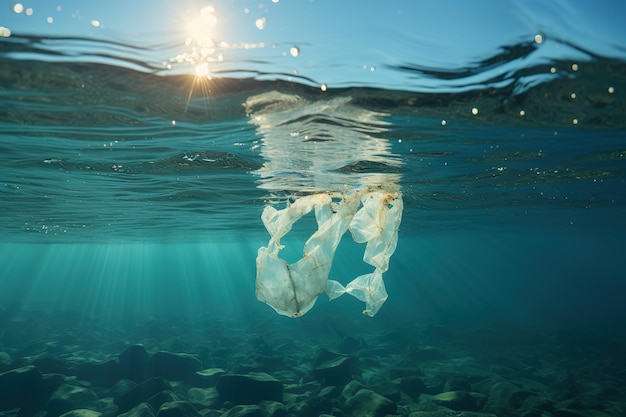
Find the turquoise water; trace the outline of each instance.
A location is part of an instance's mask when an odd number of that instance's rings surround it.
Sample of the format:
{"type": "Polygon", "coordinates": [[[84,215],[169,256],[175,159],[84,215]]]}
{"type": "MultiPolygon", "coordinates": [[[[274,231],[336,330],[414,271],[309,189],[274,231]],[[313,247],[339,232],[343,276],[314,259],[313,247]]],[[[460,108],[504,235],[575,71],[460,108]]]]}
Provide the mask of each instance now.
{"type": "MultiPolygon", "coordinates": [[[[198,70],[197,55],[167,61],[156,56],[175,56],[173,42],[148,47],[125,39],[15,33],[0,39],[0,340],[15,358],[65,357],[71,346],[81,346],[103,360],[133,343],[144,343],[150,351],[161,349],[204,355],[204,365],[234,369],[236,358],[223,363],[199,347],[208,339],[236,352],[244,342],[251,355],[283,346],[285,334],[308,349],[331,348],[350,335],[362,339],[393,359],[409,346],[433,344],[443,350],[482,346],[484,331],[489,332],[486,365],[496,375],[498,331],[525,346],[555,341],[537,367],[549,370],[561,353],[585,352],[601,362],[605,346],[621,346],[626,317],[623,256],[626,245],[626,68],[621,38],[596,49],[549,34],[518,38],[461,66],[445,66],[445,53],[424,62],[404,56],[414,38],[392,44],[387,65],[365,66],[365,72],[381,74],[371,82],[342,72],[349,62],[364,62],[351,53],[329,73],[304,65],[300,72],[284,70],[271,48],[288,51],[296,43],[305,60],[306,41],[224,48],[225,60],[206,60],[215,66],[209,75],[198,70]],[[331,302],[323,293],[306,317],[284,318],[255,298],[256,252],[271,239],[260,217],[267,204],[281,209],[310,194],[353,190],[359,187],[402,193],[404,204],[397,248],[383,277],[389,298],[374,318],[362,316],[363,303],[347,295],[331,302]],[[571,344],[563,329],[574,329],[571,344]]],[[[373,268],[362,261],[364,245],[355,244],[347,233],[337,249],[329,277],[344,284],[373,268]]],[[[304,242],[316,230],[312,217],[297,224],[285,240],[284,258],[293,263],[301,257],[304,242]]],[[[604,412],[623,410],[623,388],[617,388],[604,412]]],[[[596,386],[618,386],[622,374],[601,373],[596,386]]],[[[588,359],[572,360],[574,372],[581,381],[590,376],[576,367],[588,359]]],[[[606,366],[623,366],[619,359],[606,366]]]]}
{"type": "MultiPolygon", "coordinates": [[[[623,62],[601,58],[581,64],[569,60],[509,73],[513,84],[454,93],[402,91],[360,87],[328,89],[281,80],[269,81],[241,78],[202,79],[181,75],[159,75],[106,64],[38,61],[42,40],[13,36],[3,42],[1,147],[2,151],[2,242],[4,302],[24,308],[56,307],[95,315],[120,313],[111,303],[145,314],[163,311],[195,315],[222,303],[224,292],[237,300],[237,310],[270,316],[273,312],[253,300],[256,250],[270,239],[259,216],[267,203],[282,209],[290,199],[317,192],[339,191],[364,185],[402,192],[405,205],[396,254],[385,280],[392,291],[385,309],[463,317],[462,308],[494,318],[536,316],[543,310],[557,315],[586,315],[597,304],[597,312],[619,308],[613,287],[622,289],[620,256],[626,224],[624,98],[623,62]],[[558,76],[515,94],[527,73],[549,72],[558,67],[558,76]],[[476,298],[467,304],[453,294],[467,286],[476,298]],[[520,297],[518,290],[541,293],[541,303],[520,297]],[[426,297],[433,285],[447,288],[440,296],[426,297]],[[498,296],[478,297],[496,289],[502,292],[498,296]]],[[[344,282],[364,249],[345,238],[345,258],[340,250],[331,275],[344,282]]],[[[287,250],[293,261],[313,229],[302,227],[289,235],[295,237],[287,250]]],[[[532,53],[532,44],[510,47],[532,53]]],[[[508,66],[507,53],[493,58],[508,66]]],[[[382,317],[398,315],[387,310],[382,317]]]]}

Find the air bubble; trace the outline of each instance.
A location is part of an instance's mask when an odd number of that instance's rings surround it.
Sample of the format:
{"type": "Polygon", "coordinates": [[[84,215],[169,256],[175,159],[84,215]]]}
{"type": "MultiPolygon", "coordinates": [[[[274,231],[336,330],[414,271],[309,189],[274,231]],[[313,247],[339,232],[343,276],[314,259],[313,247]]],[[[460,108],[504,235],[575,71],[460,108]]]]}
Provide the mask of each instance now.
{"type": "Polygon", "coordinates": [[[298,47],[296,46],[294,46],[290,48],[289,52],[292,57],[296,57],[299,56],[300,51],[298,47]]]}
{"type": "Polygon", "coordinates": [[[15,3],[12,9],[14,13],[19,14],[23,12],[24,10],[24,6],[20,3],[15,3]]]}
{"type": "Polygon", "coordinates": [[[262,30],[265,28],[266,24],[266,18],[258,18],[255,23],[256,27],[260,30],[262,30]]]}
{"type": "Polygon", "coordinates": [[[321,91],[325,92],[327,89],[327,85],[324,83],[322,83],[320,87],[321,89],[321,91]]]}

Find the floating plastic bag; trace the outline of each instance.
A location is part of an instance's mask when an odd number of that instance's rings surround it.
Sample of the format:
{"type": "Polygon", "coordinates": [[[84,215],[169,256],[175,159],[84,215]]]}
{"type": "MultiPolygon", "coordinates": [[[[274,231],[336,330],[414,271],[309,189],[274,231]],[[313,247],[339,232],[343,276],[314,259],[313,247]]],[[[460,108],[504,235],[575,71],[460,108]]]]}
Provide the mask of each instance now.
{"type": "Polygon", "coordinates": [[[268,304],[279,313],[291,317],[300,317],[310,310],[321,293],[326,291],[331,300],[345,293],[351,294],[367,305],[364,314],[374,316],[387,298],[382,275],[388,268],[389,259],[395,250],[397,242],[397,235],[403,208],[401,194],[360,189],[343,194],[315,194],[299,198],[280,211],[268,205],[262,213],[262,220],[271,237],[268,246],[259,248],[257,259],[256,295],[258,300],[268,304]],[[359,276],[344,287],[339,282],[328,279],[335,251],[343,235],[349,228],[356,243],[367,243],[363,260],[376,268],[373,273],[359,276]],[[291,230],[294,223],[314,209],[318,228],[305,243],[302,258],[295,263],[289,264],[278,256],[283,247],[279,240],[291,230]]]}
{"type": "Polygon", "coordinates": [[[362,313],[369,316],[374,316],[387,298],[387,294],[382,277],[382,272],[377,268],[373,273],[362,275],[356,278],[344,288],[338,281],[329,280],[327,286],[327,293],[331,300],[338,297],[344,293],[349,293],[361,301],[366,303],[366,308],[362,313]]]}
{"type": "Polygon", "coordinates": [[[397,242],[397,231],[399,227],[403,208],[401,198],[394,194],[377,192],[365,195],[362,199],[363,206],[355,215],[349,228],[356,243],[367,243],[363,259],[367,263],[384,272],[388,269],[388,262],[395,250],[397,242]]]}

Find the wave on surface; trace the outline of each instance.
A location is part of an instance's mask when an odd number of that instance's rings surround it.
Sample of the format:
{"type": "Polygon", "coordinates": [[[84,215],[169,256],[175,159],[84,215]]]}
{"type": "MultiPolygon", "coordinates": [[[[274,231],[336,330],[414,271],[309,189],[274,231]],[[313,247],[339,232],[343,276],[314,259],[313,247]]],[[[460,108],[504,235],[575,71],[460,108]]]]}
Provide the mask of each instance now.
{"type": "Polygon", "coordinates": [[[287,201],[291,195],[365,184],[401,190],[405,198],[406,228],[424,227],[417,216],[436,219],[428,224],[468,222],[466,216],[455,220],[440,211],[486,209],[506,220],[519,207],[538,206],[581,208],[622,206],[623,202],[611,186],[623,177],[624,146],[618,139],[626,127],[625,62],[575,50],[586,59],[538,59],[541,45],[525,42],[505,48],[469,67],[440,69],[411,63],[393,68],[404,88],[394,90],[375,85],[320,88],[314,81],[278,73],[243,70],[225,72],[247,76],[226,78],[172,73],[159,68],[159,61],[143,58],[155,51],[89,39],[10,36],[0,40],[0,144],[3,178],[0,190],[3,202],[2,230],[14,236],[63,235],[76,239],[167,237],[227,230],[263,232],[257,216],[265,202],[287,201]],[[442,88],[418,89],[422,79],[435,80],[442,88]]]}
{"type": "MultiPolygon", "coordinates": [[[[538,85],[563,78],[578,78],[577,69],[597,63],[625,64],[626,54],[620,58],[603,56],[561,39],[545,39],[538,34],[533,41],[524,40],[508,45],[502,45],[489,56],[462,63],[449,64],[442,61],[439,67],[425,64],[407,57],[393,57],[376,70],[377,76],[370,79],[367,83],[351,80],[349,71],[342,71],[340,67],[323,79],[318,79],[312,70],[310,75],[304,71],[292,71],[270,55],[256,57],[259,50],[275,48],[277,44],[233,45],[216,45],[205,54],[201,54],[192,46],[178,45],[174,43],[143,46],[94,38],[14,35],[0,39],[0,57],[12,60],[77,63],[97,63],[165,76],[187,74],[209,78],[252,78],[260,80],[283,80],[316,87],[333,88],[365,87],[429,93],[458,93],[475,90],[497,89],[508,88],[515,94],[521,94],[538,85]]],[[[351,65],[350,60],[332,65],[351,65]]]]}

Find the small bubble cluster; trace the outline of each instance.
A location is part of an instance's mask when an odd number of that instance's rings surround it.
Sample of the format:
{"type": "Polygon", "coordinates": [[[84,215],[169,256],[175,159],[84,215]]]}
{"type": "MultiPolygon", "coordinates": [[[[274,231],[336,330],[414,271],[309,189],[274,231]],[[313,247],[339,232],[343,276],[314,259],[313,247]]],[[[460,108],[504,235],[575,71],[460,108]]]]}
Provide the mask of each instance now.
{"type": "Polygon", "coordinates": [[[265,27],[267,22],[265,17],[264,17],[256,20],[255,23],[256,27],[260,30],[263,30],[265,27]]]}
{"type": "MultiPolygon", "coordinates": [[[[26,7],[21,3],[15,3],[11,6],[11,10],[16,14],[23,14],[26,16],[31,16],[35,15],[33,7],[26,7]]],[[[90,25],[96,28],[105,28],[101,21],[96,19],[94,19],[88,22],[90,25]]],[[[10,36],[10,30],[7,28],[0,27],[0,37],[6,37],[10,36]]],[[[45,22],[49,24],[54,23],[55,19],[51,16],[45,17],[45,22]]],[[[73,13],[72,12],[71,17],[77,19],[81,19],[80,13],[77,11],[73,13]]],[[[54,8],[55,12],[60,12],[64,9],[59,5],[54,8]]]]}

